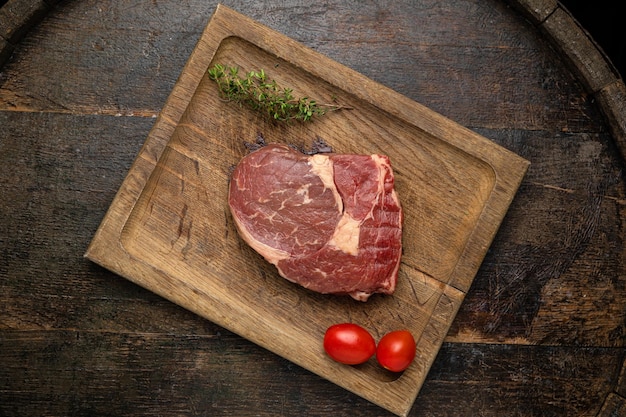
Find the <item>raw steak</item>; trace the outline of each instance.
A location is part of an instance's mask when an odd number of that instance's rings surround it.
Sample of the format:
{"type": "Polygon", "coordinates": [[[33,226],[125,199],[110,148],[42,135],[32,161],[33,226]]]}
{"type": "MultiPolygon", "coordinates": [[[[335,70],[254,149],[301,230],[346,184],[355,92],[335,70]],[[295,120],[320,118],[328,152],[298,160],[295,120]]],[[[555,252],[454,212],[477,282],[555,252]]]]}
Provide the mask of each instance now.
{"type": "Polygon", "coordinates": [[[388,157],[381,155],[322,154],[306,155],[284,145],[270,144],[245,156],[233,171],[229,192],[229,206],[241,237],[268,261],[276,266],[280,275],[311,290],[322,293],[346,294],[365,302],[372,293],[392,294],[395,289],[401,255],[402,211],[394,187],[394,178],[388,157]]]}

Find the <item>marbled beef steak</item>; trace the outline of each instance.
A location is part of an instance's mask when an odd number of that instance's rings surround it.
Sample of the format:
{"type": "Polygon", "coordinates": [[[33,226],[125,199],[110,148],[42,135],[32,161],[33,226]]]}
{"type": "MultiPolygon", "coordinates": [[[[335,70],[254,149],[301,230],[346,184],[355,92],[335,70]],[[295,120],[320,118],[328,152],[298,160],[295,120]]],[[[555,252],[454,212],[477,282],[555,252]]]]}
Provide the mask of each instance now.
{"type": "Polygon", "coordinates": [[[395,289],[401,255],[402,211],[394,186],[394,178],[388,157],[381,155],[325,154],[306,155],[285,145],[269,144],[245,156],[233,171],[229,191],[229,206],[241,237],[269,262],[276,266],[281,276],[304,287],[321,293],[348,294],[358,300],[365,301],[374,293],[392,294],[395,289]]]}

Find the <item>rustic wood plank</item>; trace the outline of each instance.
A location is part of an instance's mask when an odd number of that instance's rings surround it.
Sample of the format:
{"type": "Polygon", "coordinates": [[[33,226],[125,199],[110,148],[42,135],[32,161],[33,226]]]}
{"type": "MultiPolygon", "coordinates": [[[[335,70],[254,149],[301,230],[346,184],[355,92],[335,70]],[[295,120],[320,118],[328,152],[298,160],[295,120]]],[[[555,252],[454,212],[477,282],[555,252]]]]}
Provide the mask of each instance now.
{"type": "Polygon", "coordinates": [[[513,5],[519,11],[530,19],[533,23],[538,24],[542,23],[546,19],[555,11],[558,6],[558,0],[507,0],[507,2],[513,5]]]}
{"type": "Polygon", "coordinates": [[[626,160],[626,87],[623,81],[619,80],[604,87],[595,95],[611,128],[613,139],[621,153],[623,159],[626,160]]]}
{"type": "Polygon", "coordinates": [[[622,365],[618,372],[619,375],[617,381],[616,386],[614,391],[618,395],[622,397],[626,397],[626,353],[622,361],[622,365]]]}
{"type": "Polygon", "coordinates": [[[590,92],[594,93],[611,84],[617,80],[618,76],[598,48],[584,31],[580,27],[570,14],[558,7],[543,23],[542,26],[554,40],[554,44],[566,58],[572,62],[574,68],[580,72],[581,79],[586,85],[590,92]]]}
{"type": "Polygon", "coordinates": [[[171,3],[165,2],[162,8],[154,8],[148,1],[138,8],[131,4],[123,5],[119,4],[66,2],[57,6],[42,24],[32,31],[22,43],[25,47],[39,49],[38,53],[24,57],[16,54],[14,61],[5,66],[2,89],[3,108],[11,110],[35,109],[71,113],[126,115],[153,117],[157,115],[179,74],[212,10],[196,5],[178,13],[170,13],[171,3]],[[21,74],[11,73],[12,64],[25,69],[21,74]],[[100,19],[99,14],[116,15],[114,20],[100,19]],[[163,20],[177,18],[176,24],[164,25],[163,20]],[[53,80],[51,74],[65,75],[53,80]],[[75,7],[81,9],[81,13],[74,12],[75,7]],[[124,36],[134,32],[138,36],[124,36]],[[198,9],[204,9],[205,13],[198,13],[198,9]],[[97,71],[98,77],[94,80],[93,75],[97,71]],[[28,92],[22,89],[28,85],[28,92]]]}
{"type": "Polygon", "coordinates": [[[553,0],[508,0],[512,5],[526,15],[543,29],[548,39],[558,50],[563,52],[566,58],[571,64],[583,83],[597,101],[601,111],[608,120],[612,133],[622,156],[626,155],[625,147],[626,125],[624,114],[625,91],[624,82],[602,50],[595,43],[593,39],[563,7],[553,0]],[[554,13],[554,17],[546,21],[554,13]]]}
{"type": "Polygon", "coordinates": [[[455,326],[460,326],[460,341],[465,337],[505,338],[513,340],[520,338],[527,343],[599,343],[606,346],[623,345],[625,300],[622,257],[624,248],[615,242],[620,233],[624,207],[620,159],[608,135],[577,135],[563,134],[552,138],[550,133],[528,132],[495,132],[486,136],[497,137],[502,134],[501,143],[533,161],[522,186],[462,307],[455,326]],[[580,177],[570,175],[571,166],[583,173],[580,177]],[[537,148],[542,148],[542,159],[533,155],[537,148]],[[603,324],[598,328],[590,322],[603,324]],[[463,335],[463,331],[470,331],[470,335],[463,335]],[[584,153],[586,162],[580,162],[584,153]],[[607,302],[589,301],[603,299],[607,302]],[[584,324],[591,317],[596,318],[584,324]]]}
{"type": "Polygon", "coordinates": [[[13,45],[3,38],[0,37],[0,68],[8,61],[14,49],[14,45],[13,45]]]}
{"type": "MultiPolygon", "coordinates": [[[[558,61],[534,35],[534,27],[519,21],[515,14],[501,3],[462,2],[454,6],[395,2],[384,12],[372,4],[357,12],[339,2],[329,9],[312,5],[287,9],[268,9],[261,3],[235,5],[253,17],[391,88],[466,126],[560,130],[578,130],[599,129],[597,114],[590,101],[576,93],[578,85],[574,77],[556,65],[558,61]],[[573,97],[567,108],[561,105],[562,97],[573,97]],[[406,20],[415,15],[421,24],[415,25],[406,20]],[[485,23],[494,20],[500,22],[495,32],[492,25],[485,23]]],[[[23,42],[24,47],[35,52],[27,55],[17,54],[14,62],[6,65],[0,92],[0,108],[13,109],[150,116],[158,113],[209,17],[213,7],[205,2],[192,2],[174,7],[167,1],[155,10],[148,1],[134,0],[125,11],[118,2],[99,2],[97,7],[90,7],[88,2],[60,4],[23,42]],[[96,86],[91,75],[95,70],[100,74],[96,86]],[[113,16],[103,24],[99,14],[113,16]]]]}
{"type": "Polygon", "coordinates": [[[464,344],[451,344],[444,346],[418,399],[414,410],[419,407],[423,410],[429,410],[434,415],[454,415],[458,413],[469,415],[508,415],[531,416],[535,415],[574,416],[596,415],[605,397],[616,383],[615,371],[621,360],[620,349],[603,349],[575,347],[545,347],[535,348],[527,346],[464,344]],[[456,390],[447,400],[450,404],[449,408],[444,406],[438,393],[445,392],[454,381],[467,381],[468,385],[463,388],[461,397],[456,390]],[[484,378],[484,375],[499,375],[499,379],[484,378]],[[509,393],[504,401],[502,395],[503,390],[509,393]],[[431,394],[436,400],[429,405],[431,394]]]}
{"type": "MultiPolygon", "coordinates": [[[[141,118],[135,119],[92,116],[80,119],[52,114],[5,113],[0,116],[3,128],[0,134],[4,164],[0,170],[3,197],[0,207],[8,221],[2,225],[3,270],[12,279],[2,280],[3,296],[13,298],[16,291],[28,294],[28,281],[39,287],[31,304],[32,320],[44,327],[51,326],[49,310],[36,308],[37,303],[48,298],[50,308],[71,287],[88,298],[90,292],[93,297],[105,299],[115,292],[115,287],[108,290],[102,285],[99,293],[91,280],[84,281],[84,277],[97,272],[79,258],[89,241],[90,236],[80,237],[87,229],[94,232],[152,124],[154,120],[141,118]],[[24,123],[38,127],[28,132],[23,128],[24,123]],[[49,272],[51,279],[38,281],[32,277],[45,277],[49,272]],[[60,278],[70,278],[69,283],[60,278]]],[[[25,312],[30,302],[24,299],[25,304],[2,303],[4,308],[25,312]]],[[[28,323],[29,317],[17,315],[15,321],[28,323]]],[[[4,316],[3,325],[10,324],[12,313],[4,316]]]]}
{"type": "Polygon", "coordinates": [[[613,393],[610,393],[607,397],[601,409],[595,417],[610,417],[621,416],[626,414],[626,398],[613,393]]]}
{"type": "MultiPolygon", "coordinates": [[[[0,356],[2,396],[0,411],[10,416],[33,415],[103,414],[124,415],[204,415],[273,416],[277,415],[352,416],[358,410],[359,415],[386,416],[390,414],[334,385],[226,331],[203,335],[177,333],[115,333],[62,330],[58,331],[6,331],[0,341],[0,356]]],[[[595,415],[615,381],[606,375],[615,368],[621,356],[619,349],[490,345],[445,344],[409,416],[456,415],[460,409],[467,415],[499,416],[506,415],[563,415],[572,416],[595,415]]]]}
{"type": "Polygon", "coordinates": [[[26,33],[34,26],[41,21],[50,9],[50,5],[46,1],[42,0],[28,1],[30,0],[8,0],[5,4],[0,7],[0,37],[13,44],[17,44],[26,33]]]}

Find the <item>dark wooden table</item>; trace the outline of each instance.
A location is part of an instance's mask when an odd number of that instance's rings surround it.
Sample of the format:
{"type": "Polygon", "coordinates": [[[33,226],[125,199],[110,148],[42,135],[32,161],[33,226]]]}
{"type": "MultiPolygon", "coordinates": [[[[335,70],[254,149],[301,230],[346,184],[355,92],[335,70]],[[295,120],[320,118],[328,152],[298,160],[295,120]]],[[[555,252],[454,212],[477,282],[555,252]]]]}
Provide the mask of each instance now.
{"type": "MultiPolygon", "coordinates": [[[[273,1],[230,1],[226,4],[462,124],[530,160],[532,164],[412,409],[411,416],[626,416],[625,338],[626,334],[626,186],[624,170],[626,88],[593,43],[556,1],[432,0],[386,2],[330,0],[323,2],[273,1]]],[[[0,416],[183,416],[382,416],[390,413],[82,258],[86,248],[216,5],[205,1],[131,0],[7,1],[0,11],[0,416]]]]}

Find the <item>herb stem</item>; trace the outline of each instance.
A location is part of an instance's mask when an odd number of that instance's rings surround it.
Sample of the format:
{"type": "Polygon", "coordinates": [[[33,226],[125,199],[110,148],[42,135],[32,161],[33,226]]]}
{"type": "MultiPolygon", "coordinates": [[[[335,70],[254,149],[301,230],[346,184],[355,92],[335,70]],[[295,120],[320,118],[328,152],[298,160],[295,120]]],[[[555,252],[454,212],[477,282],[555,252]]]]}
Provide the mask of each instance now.
{"type": "Polygon", "coordinates": [[[271,119],[279,121],[297,120],[308,121],[314,117],[323,115],[330,111],[341,109],[346,107],[337,105],[321,104],[307,97],[294,97],[292,89],[279,86],[275,80],[269,80],[264,70],[251,71],[240,77],[238,67],[226,67],[220,64],[215,64],[208,72],[209,78],[217,83],[221,98],[227,101],[233,101],[247,105],[253,109],[259,111],[271,119]]]}

